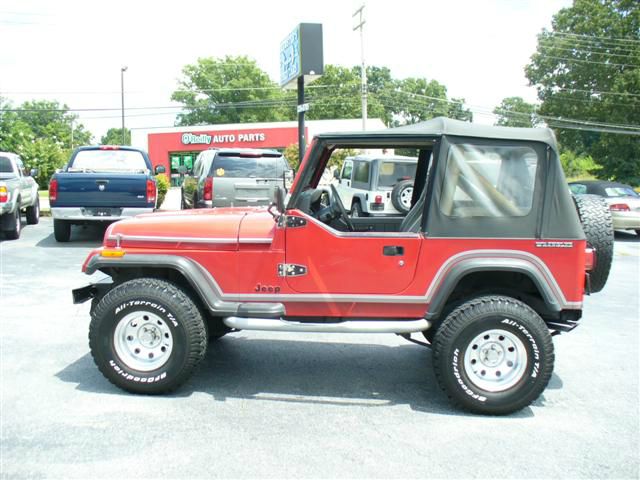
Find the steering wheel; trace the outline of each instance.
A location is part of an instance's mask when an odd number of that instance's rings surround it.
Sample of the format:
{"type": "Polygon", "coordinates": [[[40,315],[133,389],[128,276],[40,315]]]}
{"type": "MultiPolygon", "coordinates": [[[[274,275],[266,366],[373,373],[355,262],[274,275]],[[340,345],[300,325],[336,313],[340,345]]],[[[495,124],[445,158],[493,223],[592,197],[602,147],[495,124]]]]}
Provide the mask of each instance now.
{"type": "Polygon", "coordinates": [[[349,231],[354,232],[355,228],[353,223],[348,215],[344,206],[337,191],[337,190],[333,184],[331,184],[332,197],[331,202],[332,209],[335,211],[334,205],[338,206],[336,214],[338,214],[335,218],[336,220],[341,217],[346,224],[349,231]]]}

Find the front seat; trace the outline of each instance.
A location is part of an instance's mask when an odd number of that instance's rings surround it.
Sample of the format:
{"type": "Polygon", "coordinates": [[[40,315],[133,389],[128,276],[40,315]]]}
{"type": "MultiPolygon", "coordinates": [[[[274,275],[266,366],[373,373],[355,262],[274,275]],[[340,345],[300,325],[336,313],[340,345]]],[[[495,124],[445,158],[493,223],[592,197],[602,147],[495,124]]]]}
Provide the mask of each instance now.
{"type": "Polygon", "coordinates": [[[409,232],[416,233],[420,231],[422,220],[423,212],[426,200],[426,193],[427,189],[425,184],[418,200],[412,207],[403,220],[399,228],[399,232],[409,232]]]}

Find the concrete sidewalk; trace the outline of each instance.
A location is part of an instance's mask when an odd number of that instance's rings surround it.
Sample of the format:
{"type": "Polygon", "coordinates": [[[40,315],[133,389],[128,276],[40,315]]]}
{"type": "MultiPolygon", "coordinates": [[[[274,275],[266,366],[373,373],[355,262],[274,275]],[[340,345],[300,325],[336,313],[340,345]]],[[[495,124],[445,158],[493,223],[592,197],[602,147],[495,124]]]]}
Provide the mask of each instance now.
{"type": "Polygon", "coordinates": [[[162,204],[158,209],[160,211],[172,211],[181,210],[181,187],[170,187],[166,194],[165,198],[162,204]]]}

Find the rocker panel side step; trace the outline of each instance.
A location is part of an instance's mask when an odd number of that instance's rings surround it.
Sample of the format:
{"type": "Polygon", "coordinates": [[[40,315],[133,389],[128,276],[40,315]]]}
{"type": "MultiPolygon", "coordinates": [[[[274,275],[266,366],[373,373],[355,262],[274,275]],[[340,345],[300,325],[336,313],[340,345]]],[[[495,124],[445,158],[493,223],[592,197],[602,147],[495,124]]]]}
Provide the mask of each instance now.
{"type": "Polygon", "coordinates": [[[230,316],[223,319],[225,325],[231,328],[242,330],[297,332],[338,333],[412,333],[426,330],[432,325],[427,319],[404,320],[351,320],[334,323],[318,323],[296,322],[271,318],[253,318],[230,316]]]}

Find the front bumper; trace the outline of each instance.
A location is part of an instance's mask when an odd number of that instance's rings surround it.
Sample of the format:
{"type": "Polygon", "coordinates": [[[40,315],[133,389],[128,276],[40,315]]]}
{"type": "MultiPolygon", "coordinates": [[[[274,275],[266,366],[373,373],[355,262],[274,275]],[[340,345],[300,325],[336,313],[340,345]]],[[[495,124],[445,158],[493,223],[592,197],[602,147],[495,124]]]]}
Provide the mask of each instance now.
{"type": "Polygon", "coordinates": [[[97,214],[97,208],[81,207],[51,207],[52,218],[56,219],[74,221],[114,221],[135,216],[140,214],[153,213],[154,208],[135,208],[109,209],[110,214],[103,215],[97,214]]]}

